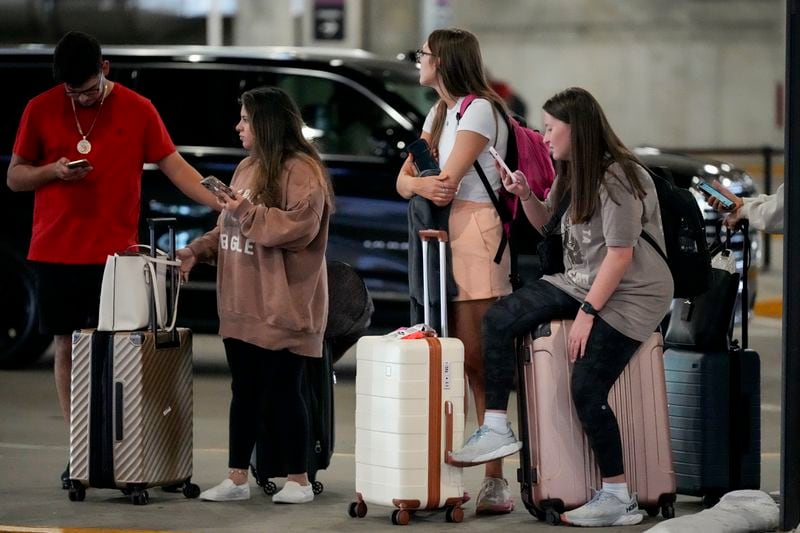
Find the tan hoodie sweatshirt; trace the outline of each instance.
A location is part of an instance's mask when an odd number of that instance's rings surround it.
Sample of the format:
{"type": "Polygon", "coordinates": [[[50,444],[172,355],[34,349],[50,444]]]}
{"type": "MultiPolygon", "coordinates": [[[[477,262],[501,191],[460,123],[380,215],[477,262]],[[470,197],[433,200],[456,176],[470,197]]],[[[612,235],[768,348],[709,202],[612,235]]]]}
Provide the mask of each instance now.
{"type": "Polygon", "coordinates": [[[329,214],[319,170],[309,162],[299,158],[292,158],[285,163],[281,180],[282,201],[279,208],[251,204],[250,199],[255,195],[250,187],[254,176],[253,160],[249,157],[240,162],[230,185],[246,198],[234,213],[222,212],[216,228],[189,244],[200,262],[217,263],[217,294],[221,336],[234,338],[271,350],[286,349],[301,356],[320,357],[328,309],[328,293],[325,254],[328,236],[329,214]]]}

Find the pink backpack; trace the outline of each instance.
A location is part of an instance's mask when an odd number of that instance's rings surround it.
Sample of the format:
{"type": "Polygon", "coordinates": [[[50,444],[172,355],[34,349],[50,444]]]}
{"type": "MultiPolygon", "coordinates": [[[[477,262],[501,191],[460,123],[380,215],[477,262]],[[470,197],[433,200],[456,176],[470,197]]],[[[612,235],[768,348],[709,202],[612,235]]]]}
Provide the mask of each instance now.
{"type": "MultiPolygon", "coordinates": [[[[541,201],[547,197],[555,177],[555,172],[549,152],[541,134],[523,125],[517,120],[502,113],[509,130],[508,141],[505,161],[512,170],[521,170],[525,175],[531,190],[541,201]]],[[[501,187],[499,201],[490,189],[482,169],[475,161],[474,166],[485,185],[503,223],[505,236],[495,258],[495,262],[499,263],[507,240],[512,239],[512,226],[520,213],[525,223],[529,224],[520,205],[519,197],[508,192],[501,187]]],[[[478,96],[471,93],[462,100],[457,117],[459,121],[468,107],[478,96]]],[[[520,247],[512,245],[512,252],[520,247]]]]}

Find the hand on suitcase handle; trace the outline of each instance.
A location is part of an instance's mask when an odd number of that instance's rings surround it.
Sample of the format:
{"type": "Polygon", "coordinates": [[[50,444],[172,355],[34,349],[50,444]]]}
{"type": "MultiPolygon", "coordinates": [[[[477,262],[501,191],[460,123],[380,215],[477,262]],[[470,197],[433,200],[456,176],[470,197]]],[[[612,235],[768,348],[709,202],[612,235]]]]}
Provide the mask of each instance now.
{"type": "Polygon", "coordinates": [[[176,255],[179,260],[181,260],[180,271],[181,279],[184,281],[188,281],[189,273],[196,263],[197,259],[192,249],[187,247],[177,250],[176,255]]]}

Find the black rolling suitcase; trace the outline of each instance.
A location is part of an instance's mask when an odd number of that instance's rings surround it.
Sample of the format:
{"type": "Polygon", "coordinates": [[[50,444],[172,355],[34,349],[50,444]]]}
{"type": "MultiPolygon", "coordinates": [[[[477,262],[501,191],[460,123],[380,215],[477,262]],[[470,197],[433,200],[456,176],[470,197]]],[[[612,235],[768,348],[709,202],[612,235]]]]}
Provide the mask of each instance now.
{"type": "MultiPolygon", "coordinates": [[[[313,487],[314,494],[320,494],[323,490],[323,484],[316,479],[318,471],[328,468],[333,454],[334,442],[334,417],[333,388],[335,381],[330,344],[327,340],[323,346],[323,357],[318,359],[306,358],[305,367],[305,376],[302,392],[305,399],[310,421],[310,437],[308,445],[308,475],[313,487]]],[[[257,483],[269,496],[277,492],[277,487],[270,478],[284,477],[288,475],[285,458],[281,457],[275,438],[277,424],[271,422],[272,407],[280,409],[280,406],[265,406],[263,419],[251,461],[251,470],[257,483]]]]}
{"type": "MultiPolygon", "coordinates": [[[[323,357],[319,359],[307,358],[303,390],[310,421],[310,436],[308,458],[308,475],[316,495],[323,491],[323,484],[316,479],[318,471],[328,468],[333,453],[335,437],[333,392],[335,381],[334,362],[367,331],[374,308],[373,302],[363,281],[351,266],[338,261],[327,261],[329,296],[329,310],[323,347],[323,357]]],[[[272,436],[276,425],[270,421],[269,406],[264,406],[265,411],[257,442],[251,460],[251,470],[257,483],[269,495],[274,494],[278,488],[269,478],[287,477],[286,460],[280,456],[272,436]]]]}
{"type": "Polygon", "coordinates": [[[670,429],[678,493],[703,497],[705,506],[714,505],[723,494],[732,490],[760,488],[760,361],[758,353],[748,348],[748,290],[747,279],[750,245],[746,223],[742,229],[744,236],[743,243],[741,344],[732,339],[732,322],[739,276],[737,272],[726,282],[724,274],[715,270],[713,287],[717,287],[719,293],[702,295],[694,302],[680,302],[674,306],[667,337],[668,348],[664,355],[670,429]],[[689,343],[691,335],[685,335],[690,322],[696,322],[695,345],[689,343]],[[709,328],[725,328],[717,336],[709,328]],[[722,308],[724,318],[713,319],[713,315],[720,313],[722,308]],[[711,316],[702,309],[713,309],[711,316]],[[697,320],[701,316],[712,319],[697,320]],[[725,345],[719,346],[720,337],[725,345]]]}

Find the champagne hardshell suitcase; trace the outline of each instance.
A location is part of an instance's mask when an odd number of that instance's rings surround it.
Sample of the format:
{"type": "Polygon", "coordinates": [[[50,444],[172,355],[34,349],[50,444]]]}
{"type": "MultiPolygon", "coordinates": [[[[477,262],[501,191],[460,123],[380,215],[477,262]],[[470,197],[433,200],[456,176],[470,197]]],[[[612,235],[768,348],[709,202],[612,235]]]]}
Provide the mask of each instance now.
{"type": "MultiPolygon", "coordinates": [[[[571,399],[570,386],[571,365],[567,353],[567,339],[571,321],[557,320],[540,326],[522,343],[518,363],[520,382],[518,399],[520,426],[523,444],[518,478],[521,484],[521,498],[529,512],[541,520],[558,523],[562,512],[581,506],[591,498],[591,487],[600,488],[602,484],[599,470],[571,399]]],[[[623,447],[625,474],[631,491],[637,494],[640,507],[654,517],[660,510],[665,518],[673,518],[676,486],[672,463],[663,362],[663,341],[660,333],[653,333],[633,357],[609,393],[609,402],[618,421],[623,447]]]]}
{"type": "MultiPolygon", "coordinates": [[[[361,337],[357,346],[355,441],[356,501],[351,503],[348,512],[352,517],[364,517],[367,511],[367,503],[393,507],[392,523],[407,524],[413,511],[445,508],[447,521],[460,522],[464,519],[461,505],[465,498],[461,469],[446,462],[454,443],[461,444],[464,430],[464,349],[460,340],[446,337],[446,311],[442,309],[442,336],[408,340],[379,336],[361,337]]],[[[438,238],[440,243],[440,287],[446,286],[441,276],[444,272],[446,232],[422,231],[422,239],[438,238]]],[[[423,263],[427,265],[427,242],[423,242],[423,263]]],[[[427,271],[423,272],[425,295],[427,300],[427,271]]]]}
{"type": "MultiPolygon", "coordinates": [[[[173,491],[181,489],[187,498],[196,498],[200,492],[199,487],[191,482],[192,473],[193,427],[192,334],[189,329],[157,330],[151,311],[150,330],[119,332],[102,332],[94,330],[80,330],[73,333],[72,359],[70,429],[70,501],[83,501],[86,488],[115,488],[130,496],[132,503],[139,505],[149,503],[148,487],[161,486],[173,491]]],[[[171,222],[175,219],[157,219],[151,221],[151,242],[155,240],[153,223],[171,222]]],[[[174,230],[170,225],[171,257],[174,257],[174,230]]],[[[174,299],[175,281],[171,285],[174,299]]]]}

